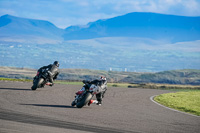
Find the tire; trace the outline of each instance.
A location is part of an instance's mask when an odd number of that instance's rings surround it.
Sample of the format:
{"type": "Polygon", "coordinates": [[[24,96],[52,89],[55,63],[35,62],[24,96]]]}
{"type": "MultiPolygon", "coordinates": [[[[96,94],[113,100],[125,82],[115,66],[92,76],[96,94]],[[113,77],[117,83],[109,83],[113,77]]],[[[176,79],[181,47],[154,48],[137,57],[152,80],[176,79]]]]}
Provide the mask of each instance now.
{"type": "Polygon", "coordinates": [[[32,90],[36,90],[37,88],[41,87],[42,84],[44,80],[43,78],[38,78],[40,79],[36,81],[34,85],[33,83],[33,86],[31,88],[32,90]]]}
{"type": "Polygon", "coordinates": [[[77,108],[81,108],[88,103],[91,98],[92,98],[92,94],[88,92],[82,100],[76,104],[76,105],[77,108]]]}
{"type": "Polygon", "coordinates": [[[32,84],[34,85],[30,88],[33,90],[36,90],[37,89],[37,85],[36,84],[32,84]]]}
{"type": "Polygon", "coordinates": [[[73,108],[76,104],[74,100],[71,104],[72,107],[73,105],[73,108]]]}

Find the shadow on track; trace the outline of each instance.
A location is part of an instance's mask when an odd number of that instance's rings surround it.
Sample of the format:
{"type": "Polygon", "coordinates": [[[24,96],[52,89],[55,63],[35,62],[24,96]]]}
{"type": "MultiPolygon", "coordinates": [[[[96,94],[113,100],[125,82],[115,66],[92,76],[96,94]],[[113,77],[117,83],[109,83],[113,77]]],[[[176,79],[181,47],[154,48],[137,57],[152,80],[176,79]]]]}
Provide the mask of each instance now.
{"type": "Polygon", "coordinates": [[[132,131],[122,130],[124,129],[118,129],[106,127],[102,127],[91,125],[84,124],[67,121],[57,120],[59,119],[54,119],[46,117],[41,117],[33,115],[21,113],[19,112],[15,112],[8,110],[4,110],[0,109],[0,120],[5,120],[17,122],[32,124],[37,125],[53,127],[59,128],[70,129],[80,131],[90,132],[99,133],[136,133],[132,131]]]}
{"type": "Polygon", "coordinates": [[[0,90],[18,90],[29,91],[33,91],[31,89],[27,89],[17,88],[0,88],[0,90]]]}
{"type": "Polygon", "coordinates": [[[40,104],[19,104],[22,105],[27,105],[34,106],[47,107],[51,107],[64,108],[77,108],[72,106],[66,105],[54,105],[40,104]]]}

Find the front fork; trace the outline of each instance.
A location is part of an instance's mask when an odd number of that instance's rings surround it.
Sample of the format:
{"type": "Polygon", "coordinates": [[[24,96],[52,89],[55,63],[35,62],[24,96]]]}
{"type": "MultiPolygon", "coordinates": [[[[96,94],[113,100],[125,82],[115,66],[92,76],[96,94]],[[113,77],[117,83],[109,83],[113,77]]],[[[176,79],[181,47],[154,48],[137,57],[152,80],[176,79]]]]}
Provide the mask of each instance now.
{"type": "Polygon", "coordinates": [[[36,80],[37,79],[39,78],[39,73],[38,71],[36,75],[33,79],[33,85],[36,80]]]}
{"type": "Polygon", "coordinates": [[[76,95],[75,98],[74,102],[77,103],[78,101],[79,95],[76,95]]]}
{"type": "Polygon", "coordinates": [[[80,91],[76,93],[75,100],[74,100],[74,103],[76,104],[80,98],[81,99],[81,97],[83,97],[85,92],[80,92],[80,91]],[[80,93],[79,92],[80,92],[80,93]]]}

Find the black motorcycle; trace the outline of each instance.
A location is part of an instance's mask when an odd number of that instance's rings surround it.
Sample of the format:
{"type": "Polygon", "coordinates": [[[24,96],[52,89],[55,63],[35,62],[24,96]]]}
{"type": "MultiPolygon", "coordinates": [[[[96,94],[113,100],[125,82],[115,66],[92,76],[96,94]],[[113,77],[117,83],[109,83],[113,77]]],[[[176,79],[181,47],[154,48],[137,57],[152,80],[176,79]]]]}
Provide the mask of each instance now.
{"type": "Polygon", "coordinates": [[[39,71],[35,77],[34,76],[33,82],[33,86],[31,88],[32,90],[36,90],[37,88],[41,88],[45,86],[46,85],[52,85],[49,83],[49,79],[51,75],[51,72],[47,70],[49,69],[43,69],[40,73],[39,71]]]}

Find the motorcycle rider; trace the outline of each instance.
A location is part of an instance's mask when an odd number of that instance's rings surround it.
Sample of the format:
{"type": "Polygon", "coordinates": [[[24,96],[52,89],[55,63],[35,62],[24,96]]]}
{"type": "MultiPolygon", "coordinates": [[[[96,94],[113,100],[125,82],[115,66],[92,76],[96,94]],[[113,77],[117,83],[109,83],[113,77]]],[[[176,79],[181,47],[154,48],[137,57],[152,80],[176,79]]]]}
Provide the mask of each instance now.
{"type": "Polygon", "coordinates": [[[96,95],[96,99],[98,100],[90,100],[88,104],[89,107],[91,105],[89,104],[96,103],[97,105],[101,105],[102,104],[102,100],[104,97],[104,95],[107,89],[106,86],[102,86],[105,84],[107,84],[107,82],[106,77],[101,76],[99,79],[96,79],[92,81],[84,80],[83,81],[83,82],[85,85],[81,90],[76,93],[77,95],[81,94],[79,93],[85,90],[89,90],[89,89],[92,84],[96,86],[102,88],[100,89],[101,91],[97,94],[96,95]]]}
{"type": "Polygon", "coordinates": [[[57,79],[57,77],[59,73],[58,66],[59,68],[59,62],[58,61],[54,61],[54,63],[52,64],[47,65],[49,66],[44,66],[39,69],[38,70],[39,73],[43,71],[44,69],[48,69],[49,74],[49,78],[50,86],[53,86],[54,85],[53,80],[57,79]]]}

